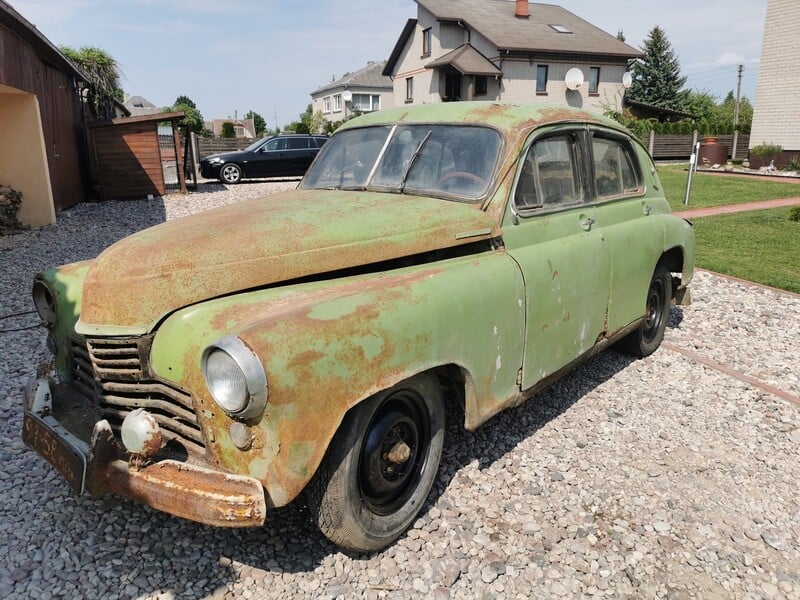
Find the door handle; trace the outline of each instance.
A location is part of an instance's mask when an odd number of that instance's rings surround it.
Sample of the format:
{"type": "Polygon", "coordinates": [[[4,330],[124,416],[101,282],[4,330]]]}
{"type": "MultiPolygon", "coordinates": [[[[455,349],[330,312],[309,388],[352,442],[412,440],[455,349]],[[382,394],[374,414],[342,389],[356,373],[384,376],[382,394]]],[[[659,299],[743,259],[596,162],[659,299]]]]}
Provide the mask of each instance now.
{"type": "Polygon", "coordinates": [[[579,222],[580,226],[585,230],[590,230],[592,226],[595,222],[594,218],[590,216],[583,216],[579,222]]]}
{"type": "Polygon", "coordinates": [[[644,205],[643,208],[643,213],[645,216],[649,216],[652,211],[652,207],[649,205],[644,205]]]}

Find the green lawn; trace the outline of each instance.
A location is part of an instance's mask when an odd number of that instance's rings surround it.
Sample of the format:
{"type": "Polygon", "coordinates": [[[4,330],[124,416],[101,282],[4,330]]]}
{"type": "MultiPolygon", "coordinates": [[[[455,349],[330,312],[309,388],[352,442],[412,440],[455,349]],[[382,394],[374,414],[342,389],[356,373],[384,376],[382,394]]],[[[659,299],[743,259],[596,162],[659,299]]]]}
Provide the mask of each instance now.
{"type": "Polygon", "coordinates": [[[683,205],[687,176],[687,164],[659,166],[658,171],[666,197],[669,201],[673,211],[688,209],[790,197],[800,197],[800,183],[786,183],[767,181],[757,178],[726,176],[707,174],[699,172],[694,175],[689,207],[683,205]]]}
{"type": "Polygon", "coordinates": [[[790,291],[800,294],[800,222],[789,220],[789,208],[780,208],[693,219],[697,243],[696,266],[702,268],[738,277],[747,280],[790,291]]]}

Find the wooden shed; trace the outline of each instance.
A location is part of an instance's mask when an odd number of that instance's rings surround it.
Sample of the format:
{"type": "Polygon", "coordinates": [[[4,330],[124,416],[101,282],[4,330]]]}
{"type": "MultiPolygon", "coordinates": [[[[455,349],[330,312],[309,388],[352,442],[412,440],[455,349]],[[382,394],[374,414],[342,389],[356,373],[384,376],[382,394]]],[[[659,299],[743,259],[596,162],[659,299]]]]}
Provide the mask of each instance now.
{"type": "Polygon", "coordinates": [[[88,152],[83,134],[82,109],[77,82],[86,80],[84,75],[42,34],[4,0],[0,0],[0,133],[0,185],[7,185],[22,193],[23,197],[18,217],[23,224],[37,226],[55,222],[55,212],[83,201],[88,187],[88,152]]]}
{"type": "Polygon", "coordinates": [[[99,186],[99,196],[101,200],[140,198],[150,195],[159,196],[172,192],[186,192],[186,184],[182,162],[181,142],[176,122],[184,117],[184,112],[170,112],[143,116],[97,121],[89,125],[92,142],[92,168],[99,186]]]}

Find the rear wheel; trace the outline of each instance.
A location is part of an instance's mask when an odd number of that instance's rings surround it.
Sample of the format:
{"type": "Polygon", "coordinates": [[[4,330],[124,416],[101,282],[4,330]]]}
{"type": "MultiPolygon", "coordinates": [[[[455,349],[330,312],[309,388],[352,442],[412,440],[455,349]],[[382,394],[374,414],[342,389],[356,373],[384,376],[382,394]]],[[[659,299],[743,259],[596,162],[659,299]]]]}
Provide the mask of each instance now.
{"type": "Polygon", "coordinates": [[[235,184],[240,182],[242,178],[242,169],[236,163],[225,163],[220,170],[220,180],[228,184],[235,184]]]}
{"type": "Polygon", "coordinates": [[[337,545],[354,551],[375,551],[387,546],[406,530],[422,508],[435,479],[442,451],[444,432],[444,404],[438,380],[433,375],[423,374],[408,380],[356,406],[347,414],[309,488],[307,498],[311,514],[324,535],[337,545]]]}
{"type": "Polygon", "coordinates": [[[657,350],[663,339],[669,315],[672,295],[672,278],[670,272],[663,264],[658,264],[655,270],[648,289],[646,301],[645,319],[639,328],[624,338],[620,343],[620,347],[628,353],[641,358],[648,356],[657,350]]]}

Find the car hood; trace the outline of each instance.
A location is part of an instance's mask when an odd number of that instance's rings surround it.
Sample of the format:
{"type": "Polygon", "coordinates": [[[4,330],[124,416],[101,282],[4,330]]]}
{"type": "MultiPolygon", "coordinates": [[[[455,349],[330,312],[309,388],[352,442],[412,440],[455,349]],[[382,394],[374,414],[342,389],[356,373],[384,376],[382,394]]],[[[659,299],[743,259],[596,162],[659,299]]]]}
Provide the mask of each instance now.
{"type": "Polygon", "coordinates": [[[200,161],[206,163],[211,161],[213,159],[217,159],[224,162],[230,161],[234,161],[241,158],[251,154],[251,152],[244,150],[238,150],[236,151],[231,151],[222,153],[218,153],[206,156],[200,161]]]}
{"type": "Polygon", "coordinates": [[[158,225],[117,242],[97,257],[93,262],[85,280],[79,331],[83,333],[145,333],[172,311],[204,300],[280,282],[463,244],[499,235],[498,226],[476,206],[436,199],[384,193],[317,190],[296,190],[234,204],[158,225]]]}

